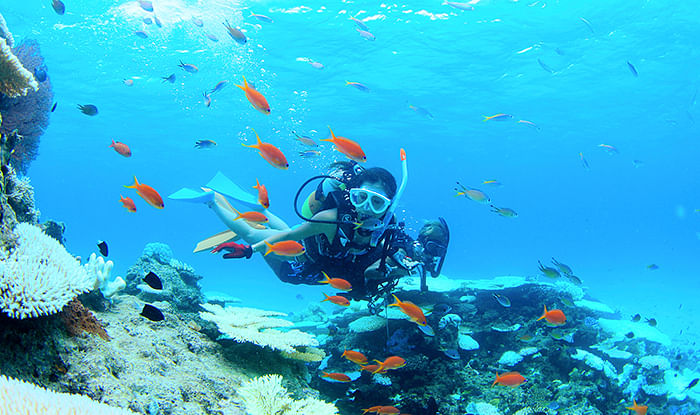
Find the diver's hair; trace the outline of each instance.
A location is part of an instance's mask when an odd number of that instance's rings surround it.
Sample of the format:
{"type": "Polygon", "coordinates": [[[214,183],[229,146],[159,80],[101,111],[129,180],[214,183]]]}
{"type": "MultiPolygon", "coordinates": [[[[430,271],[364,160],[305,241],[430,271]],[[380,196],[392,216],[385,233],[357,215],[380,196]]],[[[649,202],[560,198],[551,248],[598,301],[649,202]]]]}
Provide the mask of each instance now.
{"type": "Polygon", "coordinates": [[[356,176],[353,179],[349,184],[350,188],[358,187],[364,182],[380,184],[385,191],[388,198],[392,200],[396,193],[397,187],[396,181],[393,175],[386,169],[378,167],[372,167],[364,170],[356,176]]]}

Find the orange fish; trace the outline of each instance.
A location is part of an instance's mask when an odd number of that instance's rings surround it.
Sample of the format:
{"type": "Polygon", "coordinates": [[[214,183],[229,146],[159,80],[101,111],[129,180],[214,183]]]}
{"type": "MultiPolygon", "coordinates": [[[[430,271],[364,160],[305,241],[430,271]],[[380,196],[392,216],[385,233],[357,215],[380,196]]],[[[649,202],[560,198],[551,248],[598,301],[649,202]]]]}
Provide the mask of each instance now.
{"type": "Polygon", "coordinates": [[[270,143],[263,143],[255,130],[252,131],[256,134],[257,144],[251,145],[242,144],[244,147],[255,148],[259,150],[262,157],[272,165],[280,169],[288,169],[289,165],[282,151],[270,143]]]}
{"type": "Polygon", "coordinates": [[[267,223],[268,219],[265,215],[261,213],[256,211],[240,212],[234,208],[233,209],[238,216],[233,220],[243,219],[247,221],[258,223],[267,223]]]}
{"type": "Polygon", "coordinates": [[[319,141],[326,141],[331,142],[335,145],[337,150],[352,160],[359,162],[366,162],[366,158],[365,154],[359,144],[347,138],[340,136],[335,136],[330,126],[329,128],[331,135],[331,139],[322,139],[319,141]]]}
{"type": "Polygon", "coordinates": [[[397,369],[406,365],[406,363],[404,359],[398,356],[391,356],[386,358],[384,362],[375,359],[374,361],[378,363],[379,367],[372,373],[374,374],[379,373],[383,371],[397,369]]]}
{"type": "Polygon", "coordinates": [[[375,412],[378,414],[399,414],[400,412],[401,411],[397,408],[392,406],[382,406],[375,412]]]}
{"type": "Polygon", "coordinates": [[[112,144],[108,147],[110,147],[114,148],[116,152],[125,157],[131,157],[131,151],[129,147],[125,144],[117,141],[112,140],[112,144]]]}
{"type": "Polygon", "coordinates": [[[260,184],[258,180],[256,178],[256,181],[257,185],[252,187],[258,190],[258,201],[261,205],[263,208],[268,209],[270,205],[269,200],[268,194],[267,190],[265,186],[260,184]]]}
{"type": "Polygon", "coordinates": [[[368,361],[365,355],[360,352],[351,350],[344,350],[343,354],[341,356],[354,363],[361,365],[365,365],[369,362],[368,361]]]}
{"type": "Polygon", "coordinates": [[[492,387],[499,384],[507,386],[514,387],[526,382],[526,379],[518,372],[508,372],[500,375],[496,372],[496,378],[493,383],[492,387]]]}
{"type": "Polygon", "coordinates": [[[160,209],[164,208],[163,200],[156,190],[149,186],[144,184],[140,184],[134,175],[134,184],[130,186],[123,186],[129,188],[135,188],[138,195],[142,197],[147,203],[156,208],[160,209]]]}
{"type": "Polygon", "coordinates": [[[281,241],[271,244],[266,241],[265,242],[268,248],[264,255],[265,256],[272,252],[279,256],[294,257],[304,254],[305,252],[304,246],[295,241],[291,240],[284,240],[286,241],[281,241]]]}
{"type": "Polygon", "coordinates": [[[136,207],[134,201],[130,198],[128,197],[124,198],[121,194],[120,196],[120,200],[118,201],[122,202],[123,206],[130,212],[136,212],[136,207]]]}
{"type": "Polygon", "coordinates": [[[562,325],[566,323],[566,317],[562,310],[559,309],[547,310],[545,304],[544,308],[544,312],[541,317],[536,320],[538,321],[544,319],[549,323],[555,325],[562,325]]]}
{"type": "Polygon", "coordinates": [[[637,415],[646,415],[648,408],[648,406],[644,405],[640,406],[637,404],[635,399],[633,399],[633,406],[631,407],[626,407],[626,409],[636,412],[637,415]]]}
{"type": "Polygon", "coordinates": [[[410,320],[421,326],[426,326],[427,324],[426,318],[424,314],[420,308],[416,305],[409,301],[401,302],[395,294],[393,296],[397,302],[388,306],[398,306],[404,314],[410,317],[410,320]]]}
{"type": "Polygon", "coordinates": [[[352,290],[352,286],[347,280],[339,278],[330,278],[326,273],[322,271],[322,273],[326,279],[318,282],[321,283],[327,283],[332,287],[344,291],[348,291],[352,290]]]}
{"type": "Polygon", "coordinates": [[[256,109],[264,114],[270,114],[271,111],[268,103],[264,96],[253,87],[249,86],[244,76],[244,85],[235,85],[245,92],[246,97],[249,101],[256,109]]]}
{"type": "Polygon", "coordinates": [[[361,409],[363,410],[363,414],[365,414],[369,412],[372,413],[377,413],[377,411],[382,407],[380,406],[375,406],[365,409],[361,409]]]}
{"type": "MultiPolygon", "coordinates": [[[[367,371],[371,373],[374,373],[380,366],[375,364],[372,364],[368,365],[360,366],[363,368],[360,370],[364,371],[367,371]]],[[[377,372],[378,373],[386,373],[386,370],[381,370],[383,371],[377,372]]]]}
{"type": "Polygon", "coordinates": [[[340,382],[350,382],[351,380],[349,376],[342,373],[333,373],[321,372],[323,373],[322,377],[326,377],[340,382]]]}
{"type": "Polygon", "coordinates": [[[348,299],[342,296],[337,295],[335,296],[328,296],[328,295],[324,293],[324,296],[327,298],[321,301],[322,302],[329,301],[337,305],[343,306],[347,306],[346,307],[350,305],[350,303],[348,299]]]}

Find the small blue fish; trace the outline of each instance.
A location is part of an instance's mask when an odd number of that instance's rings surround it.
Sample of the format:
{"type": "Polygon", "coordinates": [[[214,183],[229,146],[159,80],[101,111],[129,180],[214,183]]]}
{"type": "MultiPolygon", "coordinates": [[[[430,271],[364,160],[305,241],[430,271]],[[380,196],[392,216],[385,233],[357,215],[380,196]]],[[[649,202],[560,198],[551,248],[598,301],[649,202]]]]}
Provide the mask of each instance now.
{"type": "Polygon", "coordinates": [[[98,114],[98,108],[94,105],[91,104],[81,105],[80,104],[76,107],[84,114],[90,116],[94,116],[98,114]]]}
{"type": "Polygon", "coordinates": [[[207,92],[203,92],[204,102],[204,103],[206,107],[210,107],[211,103],[211,99],[210,95],[207,92]]]}
{"type": "Polygon", "coordinates": [[[163,77],[161,78],[165,81],[162,82],[166,82],[166,81],[171,83],[175,83],[176,79],[176,75],[175,74],[171,74],[171,75],[167,77],[163,77]]]}
{"type": "Polygon", "coordinates": [[[580,152],[579,155],[579,157],[584,168],[584,169],[589,170],[590,170],[590,167],[582,152],[580,152]]]}
{"type": "Polygon", "coordinates": [[[153,20],[149,17],[146,17],[141,20],[147,25],[149,25],[153,24],[153,20]]]}
{"type": "Polygon", "coordinates": [[[65,7],[64,3],[60,0],[52,0],[52,6],[55,12],[59,15],[64,15],[65,11],[65,7]]]}
{"type": "Polygon", "coordinates": [[[442,352],[449,358],[455,360],[459,360],[460,358],[460,356],[458,350],[454,349],[447,349],[442,352]]]}
{"type": "Polygon", "coordinates": [[[590,22],[586,19],[582,17],[580,17],[580,19],[588,28],[591,32],[592,33],[594,34],[595,32],[590,22]]]}
{"type": "Polygon", "coordinates": [[[189,73],[196,73],[198,72],[198,68],[195,65],[191,64],[187,64],[180,61],[180,64],[177,66],[189,73]]]}
{"type": "Polygon", "coordinates": [[[413,110],[417,113],[428,118],[433,119],[434,119],[434,117],[427,109],[417,106],[413,105],[409,105],[409,108],[413,110]]]}
{"type": "Polygon", "coordinates": [[[251,12],[251,13],[250,17],[254,17],[260,21],[267,23],[273,23],[273,20],[269,17],[264,15],[258,14],[251,12]]]}
{"type": "Polygon", "coordinates": [[[138,37],[144,39],[148,38],[148,34],[144,31],[140,30],[136,31],[134,31],[134,34],[138,37]]]}
{"type": "Polygon", "coordinates": [[[361,83],[357,82],[346,81],[346,85],[348,85],[352,86],[361,91],[365,92],[369,92],[370,90],[367,86],[361,83]]]}
{"type": "Polygon", "coordinates": [[[300,157],[305,158],[310,158],[317,157],[321,155],[321,152],[317,150],[307,150],[303,151],[299,151],[299,153],[300,157]]]}
{"type": "Polygon", "coordinates": [[[154,21],[157,27],[162,28],[162,23],[158,17],[154,15],[153,18],[154,21]]]}
{"type": "Polygon", "coordinates": [[[193,24],[194,24],[198,27],[203,27],[204,23],[202,20],[203,19],[193,17],[192,20],[193,24]]]}
{"type": "Polygon", "coordinates": [[[492,295],[496,300],[502,307],[507,308],[511,307],[511,302],[509,298],[504,295],[496,294],[498,293],[493,293],[492,295]]]}
{"type": "Polygon", "coordinates": [[[471,4],[459,2],[444,1],[442,4],[444,5],[448,5],[456,9],[464,11],[470,11],[474,10],[474,8],[471,4]]]}
{"type": "Polygon", "coordinates": [[[368,31],[362,30],[358,28],[356,28],[357,32],[361,35],[360,36],[369,41],[374,41],[376,38],[373,34],[368,31]]]}
{"type": "Polygon", "coordinates": [[[224,80],[217,83],[210,93],[220,92],[228,83],[230,81],[226,80],[224,80]]]}
{"type": "Polygon", "coordinates": [[[552,68],[545,64],[542,60],[538,58],[537,60],[540,66],[546,71],[550,73],[554,74],[555,72],[552,68]]]}
{"type": "Polygon", "coordinates": [[[483,120],[484,122],[492,120],[497,121],[506,121],[512,119],[513,117],[512,115],[503,113],[499,113],[491,116],[483,116],[484,118],[483,120]]]}
{"type": "Polygon", "coordinates": [[[194,147],[198,149],[209,149],[214,147],[218,144],[212,140],[197,140],[194,147]]]}
{"type": "Polygon", "coordinates": [[[638,72],[633,64],[628,61],[627,60],[627,64],[629,69],[633,75],[634,77],[638,77],[638,72]]]}
{"type": "Polygon", "coordinates": [[[53,113],[55,110],[57,106],[57,102],[54,102],[53,106],[52,106],[50,111],[53,113]]]}
{"type": "Polygon", "coordinates": [[[205,36],[210,40],[214,42],[218,42],[220,40],[216,36],[210,33],[206,33],[205,36]]]}
{"type": "Polygon", "coordinates": [[[361,29],[365,31],[369,31],[369,28],[365,23],[358,19],[354,17],[350,17],[350,20],[354,21],[355,24],[361,29]]]}
{"type": "Polygon", "coordinates": [[[152,2],[149,0],[138,0],[140,7],[144,10],[148,12],[152,12],[154,11],[152,2]]]}

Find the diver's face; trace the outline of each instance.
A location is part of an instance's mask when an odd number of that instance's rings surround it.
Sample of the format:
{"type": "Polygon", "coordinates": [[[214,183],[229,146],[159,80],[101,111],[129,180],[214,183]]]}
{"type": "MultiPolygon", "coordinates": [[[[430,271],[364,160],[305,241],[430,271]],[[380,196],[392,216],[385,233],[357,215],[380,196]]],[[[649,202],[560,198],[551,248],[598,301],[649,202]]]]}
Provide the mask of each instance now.
{"type": "Polygon", "coordinates": [[[380,183],[363,182],[357,189],[351,189],[351,200],[360,219],[375,218],[379,218],[383,216],[392,201],[386,195],[386,191],[380,183]]]}

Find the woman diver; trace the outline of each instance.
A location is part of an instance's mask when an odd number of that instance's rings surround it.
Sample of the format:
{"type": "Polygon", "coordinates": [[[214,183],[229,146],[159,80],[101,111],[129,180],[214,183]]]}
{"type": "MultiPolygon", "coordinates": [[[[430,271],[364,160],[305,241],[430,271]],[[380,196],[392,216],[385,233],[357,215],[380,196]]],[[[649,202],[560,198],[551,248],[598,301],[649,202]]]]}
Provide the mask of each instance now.
{"type": "Polygon", "coordinates": [[[250,258],[254,252],[264,252],[269,244],[288,240],[301,241],[306,249],[304,255],[292,258],[271,254],[263,257],[281,281],[296,284],[317,284],[323,280],[323,271],[332,277],[343,278],[350,282],[353,288],[348,294],[357,300],[375,292],[378,285],[409,273],[422,259],[415,248],[423,245],[412,240],[396,225],[393,213],[407,181],[405,157],[402,151],[403,177],[399,190],[392,174],[385,169],[377,167],[365,169],[353,162],[334,163],[330,174],[309,179],[296,194],[295,209],[304,222],[292,228],[266,210],[262,211],[268,218],[270,228],[253,228],[245,221],[239,220],[224,195],[230,196],[247,205],[253,205],[254,199],[231,182],[222,175],[218,175],[204,188],[205,192],[192,197],[190,189],[181,189],[169,198],[204,201],[230,229],[246,243],[225,242],[215,246],[211,252],[225,252],[224,258],[250,258]],[[305,201],[301,212],[296,210],[299,194],[310,181],[320,178],[324,179],[305,201]],[[407,252],[411,253],[418,261],[406,257],[407,252]]]}

